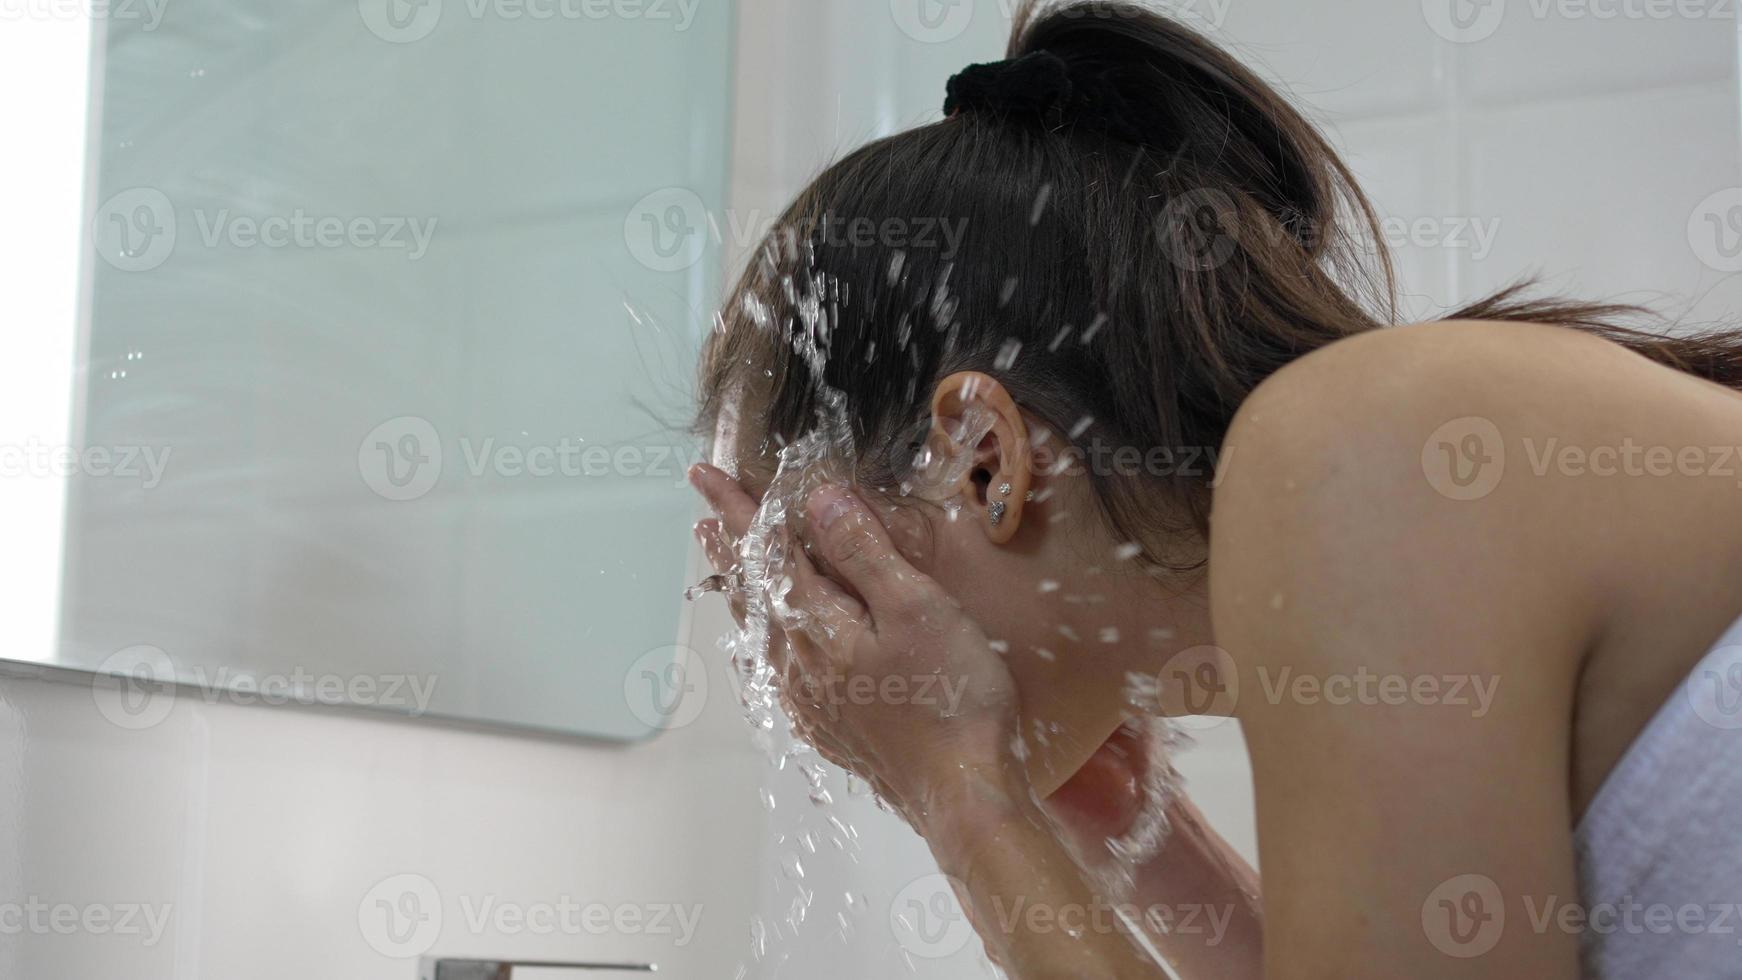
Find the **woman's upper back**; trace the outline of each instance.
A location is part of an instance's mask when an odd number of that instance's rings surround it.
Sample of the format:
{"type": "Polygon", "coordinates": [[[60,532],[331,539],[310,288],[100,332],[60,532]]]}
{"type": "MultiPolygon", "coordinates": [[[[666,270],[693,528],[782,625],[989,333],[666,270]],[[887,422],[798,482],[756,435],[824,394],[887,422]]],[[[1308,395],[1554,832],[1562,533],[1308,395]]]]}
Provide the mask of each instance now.
{"type": "MultiPolygon", "coordinates": [[[[1421,910],[1436,888],[1472,874],[1493,882],[1517,915],[1527,899],[1576,893],[1573,824],[1618,759],[1684,677],[1742,612],[1742,467],[1733,448],[1742,432],[1742,397],[1583,333],[1540,325],[1451,322],[1361,334],[1302,358],[1268,380],[1239,411],[1223,452],[1233,458],[1214,500],[1210,568],[1216,635],[1242,669],[1240,681],[1271,696],[1240,699],[1258,784],[1260,844],[1268,895],[1336,892],[1319,922],[1278,915],[1267,955],[1337,970],[1358,943],[1420,941],[1426,920],[1407,922],[1398,910],[1421,910]],[[1358,674],[1397,679],[1399,699],[1337,704],[1326,699],[1327,681],[1358,674]],[[1495,695],[1485,708],[1449,696],[1485,683],[1495,695]]],[[[1507,934],[1490,964],[1556,976],[1576,939],[1550,933],[1507,934]]]]}

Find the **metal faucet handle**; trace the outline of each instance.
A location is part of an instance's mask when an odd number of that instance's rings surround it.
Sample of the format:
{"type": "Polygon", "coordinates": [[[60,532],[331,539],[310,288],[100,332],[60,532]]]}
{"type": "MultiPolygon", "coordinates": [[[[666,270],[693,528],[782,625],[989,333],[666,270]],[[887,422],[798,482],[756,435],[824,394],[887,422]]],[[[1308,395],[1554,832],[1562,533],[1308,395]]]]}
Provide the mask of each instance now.
{"type": "Polygon", "coordinates": [[[514,969],[518,967],[541,969],[550,969],[652,973],[657,971],[657,966],[650,963],[599,963],[485,960],[444,958],[440,959],[424,958],[420,964],[419,980],[510,980],[514,969]]]}

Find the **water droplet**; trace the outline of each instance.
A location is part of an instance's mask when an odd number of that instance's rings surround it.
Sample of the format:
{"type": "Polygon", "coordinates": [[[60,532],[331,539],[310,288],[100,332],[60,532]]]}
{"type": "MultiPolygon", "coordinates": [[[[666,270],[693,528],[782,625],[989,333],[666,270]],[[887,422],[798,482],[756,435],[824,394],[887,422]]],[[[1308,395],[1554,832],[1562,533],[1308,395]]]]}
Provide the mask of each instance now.
{"type": "Polygon", "coordinates": [[[1036,199],[1032,208],[1029,222],[1031,226],[1037,226],[1053,193],[1053,185],[1050,181],[1043,185],[1036,199]]]}

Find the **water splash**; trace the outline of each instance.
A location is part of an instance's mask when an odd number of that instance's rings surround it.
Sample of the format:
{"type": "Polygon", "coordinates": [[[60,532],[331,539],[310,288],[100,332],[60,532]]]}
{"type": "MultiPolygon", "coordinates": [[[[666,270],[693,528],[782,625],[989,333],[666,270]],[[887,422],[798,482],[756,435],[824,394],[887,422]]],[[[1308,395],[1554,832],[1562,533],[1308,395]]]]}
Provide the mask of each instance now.
{"type": "MultiPolygon", "coordinates": [[[[743,603],[743,627],[723,643],[738,675],[741,699],[756,742],[777,772],[793,765],[803,777],[807,797],[827,822],[809,830],[802,824],[780,855],[772,882],[786,907],[770,906],[772,922],[755,915],[751,921],[751,957],[770,968],[787,958],[772,947],[809,924],[829,927],[844,943],[860,933],[867,906],[864,897],[845,892],[838,908],[818,908],[817,877],[806,864],[821,851],[819,840],[857,864],[860,832],[833,812],[836,802],[828,787],[831,768],[783,722],[776,644],[783,642],[779,624],[830,631],[833,619],[814,619],[790,603],[794,566],[806,539],[805,502],[820,488],[831,483],[852,487],[889,522],[896,508],[918,502],[933,505],[949,516],[959,511],[975,449],[992,429],[996,417],[973,403],[958,420],[919,423],[926,436],[892,488],[858,488],[855,467],[866,447],[857,446],[843,394],[824,381],[839,312],[851,296],[844,285],[818,274],[802,280],[787,275],[778,284],[793,320],[783,326],[768,305],[748,290],[740,302],[749,322],[757,329],[785,332],[808,375],[818,408],[809,432],[779,448],[773,477],[738,548],[736,566],[696,587],[701,591],[728,591],[743,603]]],[[[1168,760],[1184,739],[1159,713],[1159,694],[1137,711],[1150,741],[1140,813],[1126,834],[1085,847],[1056,823],[1051,827],[1099,898],[1122,904],[1134,893],[1137,870],[1158,855],[1168,833],[1167,809],[1178,796],[1178,777],[1168,760]]],[[[936,329],[950,329],[959,305],[949,290],[950,269],[944,268],[933,287],[928,313],[936,329]]],[[[1029,740],[1042,746],[1066,734],[1057,726],[1036,720],[1027,735],[1014,737],[1012,751],[1020,760],[1030,755],[1029,740]]],[[[902,253],[892,255],[887,275],[890,285],[905,284],[910,270],[902,253]]],[[[1135,943],[1154,936],[1154,923],[1126,921],[1135,943]]],[[[1001,349],[998,360],[1007,367],[1021,355],[1023,345],[1012,339],[1001,349]]],[[[910,318],[902,323],[896,345],[904,350],[915,326],[910,318]]],[[[870,790],[862,780],[849,779],[850,797],[870,790]]],[[[1077,438],[1094,423],[1084,416],[1070,432],[1077,438]]],[[[764,787],[761,802],[772,814],[777,799],[764,787]]],[[[1100,630],[1101,643],[1118,642],[1117,629],[1100,630]]],[[[1011,647],[1006,641],[991,640],[988,646],[1003,656],[1011,647]]],[[[1058,592],[1060,584],[1048,580],[1039,587],[1043,593],[1058,592]]],[[[1080,639],[1067,625],[1058,632],[1074,643],[1080,639]]],[[[1071,332],[1067,326],[1051,346],[1055,350],[1071,332]]],[[[875,805],[893,813],[886,801],[871,793],[875,805]]],[[[1099,320],[1081,338],[1086,343],[1101,326],[1099,320]]],[[[1040,648],[1035,655],[1051,661],[1058,655],[1040,648]]],[[[873,347],[863,353],[867,364],[877,356],[873,347]]],[[[1013,278],[1006,283],[1005,298],[1017,287],[1013,278]]],[[[1061,511],[1047,516],[1055,522],[1067,516],[1061,511]]]]}

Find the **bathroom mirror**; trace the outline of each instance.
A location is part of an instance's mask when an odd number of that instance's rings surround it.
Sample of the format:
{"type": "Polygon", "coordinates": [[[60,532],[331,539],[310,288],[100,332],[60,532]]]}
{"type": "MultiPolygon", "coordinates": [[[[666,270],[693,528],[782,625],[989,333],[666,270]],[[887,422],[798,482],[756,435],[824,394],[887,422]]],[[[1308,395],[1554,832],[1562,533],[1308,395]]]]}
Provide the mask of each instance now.
{"type": "Polygon", "coordinates": [[[326,702],[615,739],[641,738],[662,727],[661,678],[684,655],[677,647],[694,506],[683,476],[697,449],[684,430],[693,355],[718,296],[717,236],[727,159],[732,4],[726,0],[316,0],[141,0],[91,17],[84,203],[85,239],[78,323],[64,322],[75,367],[63,380],[49,363],[35,369],[42,399],[67,399],[65,446],[44,446],[62,501],[55,641],[7,656],[58,667],[174,682],[210,700],[326,702]]]}

